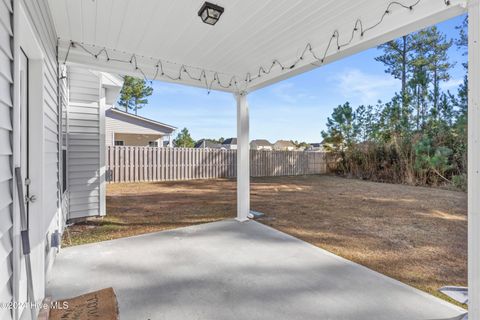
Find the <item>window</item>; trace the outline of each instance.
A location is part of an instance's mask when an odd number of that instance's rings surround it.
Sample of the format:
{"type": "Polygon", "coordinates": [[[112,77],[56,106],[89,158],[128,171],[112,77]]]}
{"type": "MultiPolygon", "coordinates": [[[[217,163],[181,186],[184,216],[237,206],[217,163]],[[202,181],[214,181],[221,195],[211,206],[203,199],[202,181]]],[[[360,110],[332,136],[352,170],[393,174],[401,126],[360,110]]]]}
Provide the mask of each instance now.
{"type": "Polygon", "coordinates": [[[158,142],[156,141],[149,141],[148,143],[149,147],[158,147],[158,142]]]}
{"type": "Polygon", "coordinates": [[[120,140],[116,140],[114,143],[115,146],[124,146],[124,141],[120,140]]]}

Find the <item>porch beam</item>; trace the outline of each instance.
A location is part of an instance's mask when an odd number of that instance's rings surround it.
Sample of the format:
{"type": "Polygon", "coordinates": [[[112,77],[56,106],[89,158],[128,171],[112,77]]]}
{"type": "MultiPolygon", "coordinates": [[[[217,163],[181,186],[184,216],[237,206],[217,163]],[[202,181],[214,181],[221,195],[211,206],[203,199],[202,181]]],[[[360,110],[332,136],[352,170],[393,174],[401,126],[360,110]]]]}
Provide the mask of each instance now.
{"type": "MultiPolygon", "coordinates": [[[[261,79],[252,82],[248,88],[249,92],[255,91],[281,81],[312,70],[358,53],[377,46],[394,39],[408,34],[449,19],[462,14],[466,12],[467,0],[451,0],[450,5],[446,6],[444,1],[422,1],[414,10],[411,14],[402,14],[389,16],[382,22],[381,27],[373,29],[361,38],[357,33],[354,40],[351,45],[345,47],[340,50],[330,49],[326,56],[324,63],[320,65],[311,55],[307,55],[294,69],[281,72],[273,72],[267,75],[263,75],[261,79]]],[[[321,54],[325,44],[317,44],[316,48],[321,54]]],[[[350,35],[342,35],[342,40],[350,35]]]]}
{"type": "Polygon", "coordinates": [[[468,265],[469,319],[480,319],[480,196],[480,115],[480,6],[480,0],[470,0],[468,7],[468,112],[468,265]]]}
{"type": "MultiPolygon", "coordinates": [[[[67,62],[65,59],[67,57],[68,45],[63,41],[59,41],[59,63],[75,66],[83,68],[90,69],[116,74],[128,75],[139,78],[146,78],[150,80],[157,80],[170,83],[187,85],[204,89],[208,89],[204,81],[193,80],[185,76],[180,80],[174,80],[168,77],[159,75],[155,66],[156,60],[139,57],[137,59],[138,70],[132,65],[114,61],[105,61],[103,57],[97,59],[79,49],[70,49],[67,62]],[[141,69],[144,73],[140,72],[141,69]]],[[[165,65],[164,68],[165,73],[172,75],[178,75],[178,66],[173,66],[165,65]]],[[[212,90],[227,92],[233,92],[234,88],[223,88],[214,81],[211,85],[212,90]]],[[[227,81],[233,76],[220,73],[221,78],[223,82],[227,81]]],[[[133,53],[125,56],[119,56],[119,59],[129,59],[133,53]]],[[[200,70],[195,70],[191,76],[200,76],[200,70]]],[[[214,74],[209,74],[210,82],[214,74]]]]}
{"type": "Polygon", "coordinates": [[[237,106],[237,215],[236,220],[243,222],[248,220],[248,215],[250,211],[250,167],[249,144],[249,112],[246,93],[244,92],[236,94],[237,106]]]}

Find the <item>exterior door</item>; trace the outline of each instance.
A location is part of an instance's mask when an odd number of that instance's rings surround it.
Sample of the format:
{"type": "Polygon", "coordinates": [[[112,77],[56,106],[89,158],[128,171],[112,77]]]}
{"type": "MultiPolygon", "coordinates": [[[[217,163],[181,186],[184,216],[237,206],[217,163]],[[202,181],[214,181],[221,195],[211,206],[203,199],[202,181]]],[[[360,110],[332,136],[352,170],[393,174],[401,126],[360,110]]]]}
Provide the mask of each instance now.
{"type": "MultiPolygon", "coordinates": [[[[28,87],[29,67],[28,58],[22,49],[21,51],[19,62],[20,66],[20,130],[21,134],[20,143],[20,161],[22,177],[24,181],[24,193],[26,198],[27,222],[29,219],[29,201],[27,201],[29,194],[29,186],[30,182],[29,177],[29,104],[28,93],[29,89],[28,87]]],[[[21,253],[19,293],[19,302],[23,302],[27,301],[27,281],[25,260],[21,253]]],[[[23,310],[19,310],[19,315],[21,315],[23,310]]]]}
{"type": "MultiPolygon", "coordinates": [[[[25,194],[28,199],[29,195],[29,117],[28,94],[28,58],[23,51],[21,51],[20,68],[20,104],[21,108],[20,112],[21,128],[21,161],[22,177],[24,180],[24,186],[25,194]]],[[[28,221],[28,210],[29,204],[27,200],[26,204],[27,214],[27,223],[28,221]]]]}

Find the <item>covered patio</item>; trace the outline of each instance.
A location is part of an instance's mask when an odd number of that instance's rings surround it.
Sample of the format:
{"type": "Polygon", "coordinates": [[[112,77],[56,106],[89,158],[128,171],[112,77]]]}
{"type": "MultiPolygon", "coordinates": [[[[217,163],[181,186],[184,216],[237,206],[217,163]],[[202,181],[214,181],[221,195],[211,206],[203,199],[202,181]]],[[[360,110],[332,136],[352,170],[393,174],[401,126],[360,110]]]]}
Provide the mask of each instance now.
{"type": "Polygon", "coordinates": [[[293,237],[254,221],[241,223],[231,219],[217,222],[139,236],[67,248],[59,256],[52,272],[54,276],[47,288],[47,294],[57,298],[70,297],[107,287],[113,287],[117,294],[121,319],[299,319],[456,319],[460,319],[465,310],[359,265],[339,257],[293,237]]]}
{"type": "Polygon", "coordinates": [[[221,1],[222,10],[215,25],[202,22],[202,1],[143,1],[139,6],[137,1],[67,1],[49,0],[51,12],[59,38],[59,62],[113,73],[135,75],[151,80],[158,80],[231,92],[237,103],[237,221],[228,221],[67,249],[59,254],[47,292],[55,298],[66,297],[111,285],[117,291],[121,317],[127,319],[452,319],[461,316],[464,311],[379,274],[248,219],[250,210],[249,119],[248,94],[261,88],[469,11],[469,175],[469,283],[470,319],[480,319],[480,199],[477,195],[480,191],[480,129],[479,33],[480,9],[478,0],[347,1],[233,0],[221,1]]]}

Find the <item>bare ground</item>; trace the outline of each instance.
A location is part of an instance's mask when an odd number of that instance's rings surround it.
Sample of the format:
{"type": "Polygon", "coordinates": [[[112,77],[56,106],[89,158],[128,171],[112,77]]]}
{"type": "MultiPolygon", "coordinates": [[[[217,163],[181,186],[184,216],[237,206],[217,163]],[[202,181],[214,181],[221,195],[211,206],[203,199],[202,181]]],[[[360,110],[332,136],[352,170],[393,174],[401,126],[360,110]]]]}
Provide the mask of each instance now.
{"type": "MultiPolygon", "coordinates": [[[[436,291],[443,285],[466,285],[467,273],[467,199],[465,193],[439,189],[369,182],[328,176],[253,178],[251,188],[252,209],[266,214],[261,222],[413,286],[446,299],[436,291]]],[[[235,180],[200,180],[196,181],[108,185],[107,216],[70,227],[71,245],[99,241],[144,233],[215,221],[235,216],[235,180]]]]}

